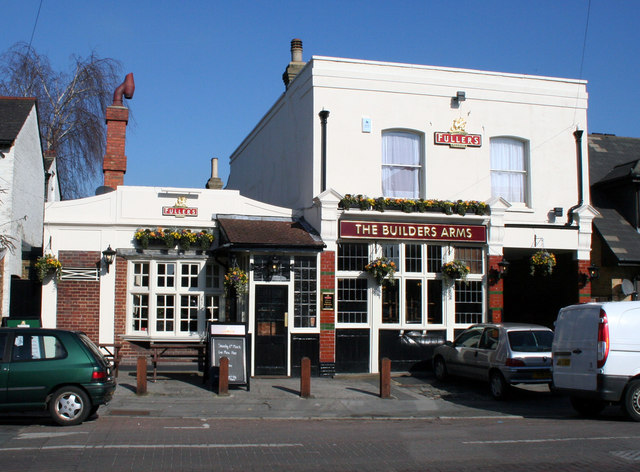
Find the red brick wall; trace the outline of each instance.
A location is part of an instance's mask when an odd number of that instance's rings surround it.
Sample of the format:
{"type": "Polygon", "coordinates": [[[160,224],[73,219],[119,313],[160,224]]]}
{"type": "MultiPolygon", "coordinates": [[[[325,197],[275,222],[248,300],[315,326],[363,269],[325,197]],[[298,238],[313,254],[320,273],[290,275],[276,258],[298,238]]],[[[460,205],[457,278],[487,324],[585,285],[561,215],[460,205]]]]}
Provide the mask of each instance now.
{"type": "Polygon", "coordinates": [[[337,302],[335,295],[335,251],[324,251],[320,256],[320,286],[322,294],[332,294],[334,301],[334,310],[320,310],[320,362],[335,362],[335,306],[337,302]]]}
{"type": "MultiPolygon", "coordinates": [[[[85,332],[95,343],[99,343],[99,317],[100,295],[100,281],[86,280],[61,280],[57,282],[57,315],[56,326],[62,329],[79,330],[85,332]]],[[[98,251],[60,251],[59,259],[64,267],[77,268],[93,268],[100,260],[102,254],[98,251]]]]}
{"type": "Polygon", "coordinates": [[[502,318],[504,306],[504,284],[502,278],[492,277],[492,270],[497,271],[499,268],[498,263],[502,261],[503,257],[501,256],[489,256],[489,269],[488,273],[489,285],[489,318],[489,322],[499,323],[502,322],[502,318]]]}
{"type": "Polygon", "coordinates": [[[579,303],[586,303],[592,301],[591,292],[591,282],[586,276],[583,280],[580,274],[589,275],[588,267],[592,264],[589,260],[578,260],[579,288],[579,303]],[[584,280],[584,284],[582,283],[584,280]]]}

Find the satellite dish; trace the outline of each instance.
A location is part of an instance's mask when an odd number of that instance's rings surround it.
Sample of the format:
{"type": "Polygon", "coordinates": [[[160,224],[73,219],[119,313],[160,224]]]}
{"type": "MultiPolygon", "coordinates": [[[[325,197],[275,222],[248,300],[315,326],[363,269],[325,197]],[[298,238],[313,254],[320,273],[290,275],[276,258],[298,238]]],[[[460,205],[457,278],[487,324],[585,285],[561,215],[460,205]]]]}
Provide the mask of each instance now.
{"type": "Polygon", "coordinates": [[[636,293],[636,291],[633,283],[628,279],[623,279],[621,286],[622,293],[626,296],[632,295],[636,293]]]}

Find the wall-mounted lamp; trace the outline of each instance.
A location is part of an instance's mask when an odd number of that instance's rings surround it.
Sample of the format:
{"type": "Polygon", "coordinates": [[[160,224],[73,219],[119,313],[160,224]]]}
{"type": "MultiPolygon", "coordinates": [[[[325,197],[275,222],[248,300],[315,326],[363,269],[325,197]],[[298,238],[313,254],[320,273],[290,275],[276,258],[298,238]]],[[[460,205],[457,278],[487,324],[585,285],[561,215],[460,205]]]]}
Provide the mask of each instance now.
{"type": "Polygon", "coordinates": [[[104,263],[105,261],[107,273],[109,272],[110,265],[113,264],[115,258],[116,252],[116,251],[112,249],[110,245],[109,245],[107,249],[103,251],[102,250],[103,257],[104,263]]]}
{"type": "Polygon", "coordinates": [[[498,268],[497,269],[492,267],[489,272],[489,284],[494,285],[507,274],[510,263],[507,260],[503,259],[497,264],[498,268]]]}
{"type": "Polygon", "coordinates": [[[563,208],[561,207],[554,207],[553,209],[553,213],[555,217],[562,217],[563,215],[563,208]]]}
{"type": "Polygon", "coordinates": [[[599,275],[600,268],[592,264],[586,269],[588,270],[588,274],[589,280],[593,280],[598,279],[600,274],[599,275]]]}

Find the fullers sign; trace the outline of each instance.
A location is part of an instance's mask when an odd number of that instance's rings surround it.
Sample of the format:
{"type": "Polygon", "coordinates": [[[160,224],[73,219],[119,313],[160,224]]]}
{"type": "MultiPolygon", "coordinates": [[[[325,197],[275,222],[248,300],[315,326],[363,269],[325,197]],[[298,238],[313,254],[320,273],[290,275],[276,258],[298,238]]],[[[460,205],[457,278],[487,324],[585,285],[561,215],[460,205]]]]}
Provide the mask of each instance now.
{"type": "Polygon", "coordinates": [[[423,240],[478,242],[486,242],[486,226],[464,225],[426,224],[406,223],[378,222],[348,221],[340,221],[340,237],[346,238],[389,239],[400,239],[423,240]]]}
{"type": "Polygon", "coordinates": [[[482,143],[482,139],[481,135],[473,134],[468,134],[465,130],[466,122],[463,118],[455,119],[449,132],[434,132],[434,138],[435,144],[448,145],[454,148],[481,147],[482,143]]]}
{"type": "Polygon", "coordinates": [[[198,217],[198,208],[192,207],[187,207],[187,198],[184,196],[180,196],[173,207],[165,206],[162,207],[162,216],[172,216],[180,218],[185,217],[198,217]]]}

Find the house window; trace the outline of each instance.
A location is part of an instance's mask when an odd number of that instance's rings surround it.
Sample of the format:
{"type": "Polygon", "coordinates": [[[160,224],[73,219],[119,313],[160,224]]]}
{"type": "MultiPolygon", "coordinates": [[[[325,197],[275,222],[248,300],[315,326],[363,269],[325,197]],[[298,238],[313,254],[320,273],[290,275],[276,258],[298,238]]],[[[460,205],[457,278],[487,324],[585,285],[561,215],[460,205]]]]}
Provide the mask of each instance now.
{"type": "Polygon", "coordinates": [[[455,280],[455,319],[456,323],[463,324],[481,323],[483,311],[483,295],[482,282],[478,281],[465,281],[455,280]]]}
{"type": "Polygon", "coordinates": [[[399,312],[400,308],[399,297],[400,292],[398,283],[387,280],[384,280],[382,286],[382,323],[399,323],[399,312]]]}
{"type": "Polygon", "coordinates": [[[130,265],[128,321],[126,335],[146,335],[196,337],[204,334],[207,320],[218,320],[224,311],[224,302],[220,268],[213,261],[199,260],[165,260],[161,261],[131,261],[130,265]]]}
{"type": "Polygon", "coordinates": [[[422,167],[421,162],[421,136],[414,133],[397,131],[383,132],[382,139],[382,192],[384,197],[403,198],[420,198],[421,194],[422,167]]]}
{"type": "Polygon", "coordinates": [[[294,327],[316,327],[317,323],[317,316],[316,312],[317,302],[317,281],[316,256],[296,256],[294,260],[294,327]]]}
{"type": "Polygon", "coordinates": [[[338,279],[338,302],[337,306],[338,316],[338,322],[343,323],[366,323],[368,310],[367,291],[367,279],[338,279]]]}
{"type": "Polygon", "coordinates": [[[490,142],[491,152],[491,176],[492,196],[497,197],[501,197],[512,203],[527,203],[528,179],[526,148],[525,142],[511,138],[492,138],[490,142]]]}
{"type": "Polygon", "coordinates": [[[455,247],[455,254],[454,258],[458,260],[463,261],[470,269],[470,274],[483,274],[483,252],[482,248],[466,247],[455,247]]]}
{"type": "Polygon", "coordinates": [[[345,271],[362,271],[368,262],[368,245],[360,243],[341,243],[338,247],[338,270],[345,271]]]}

